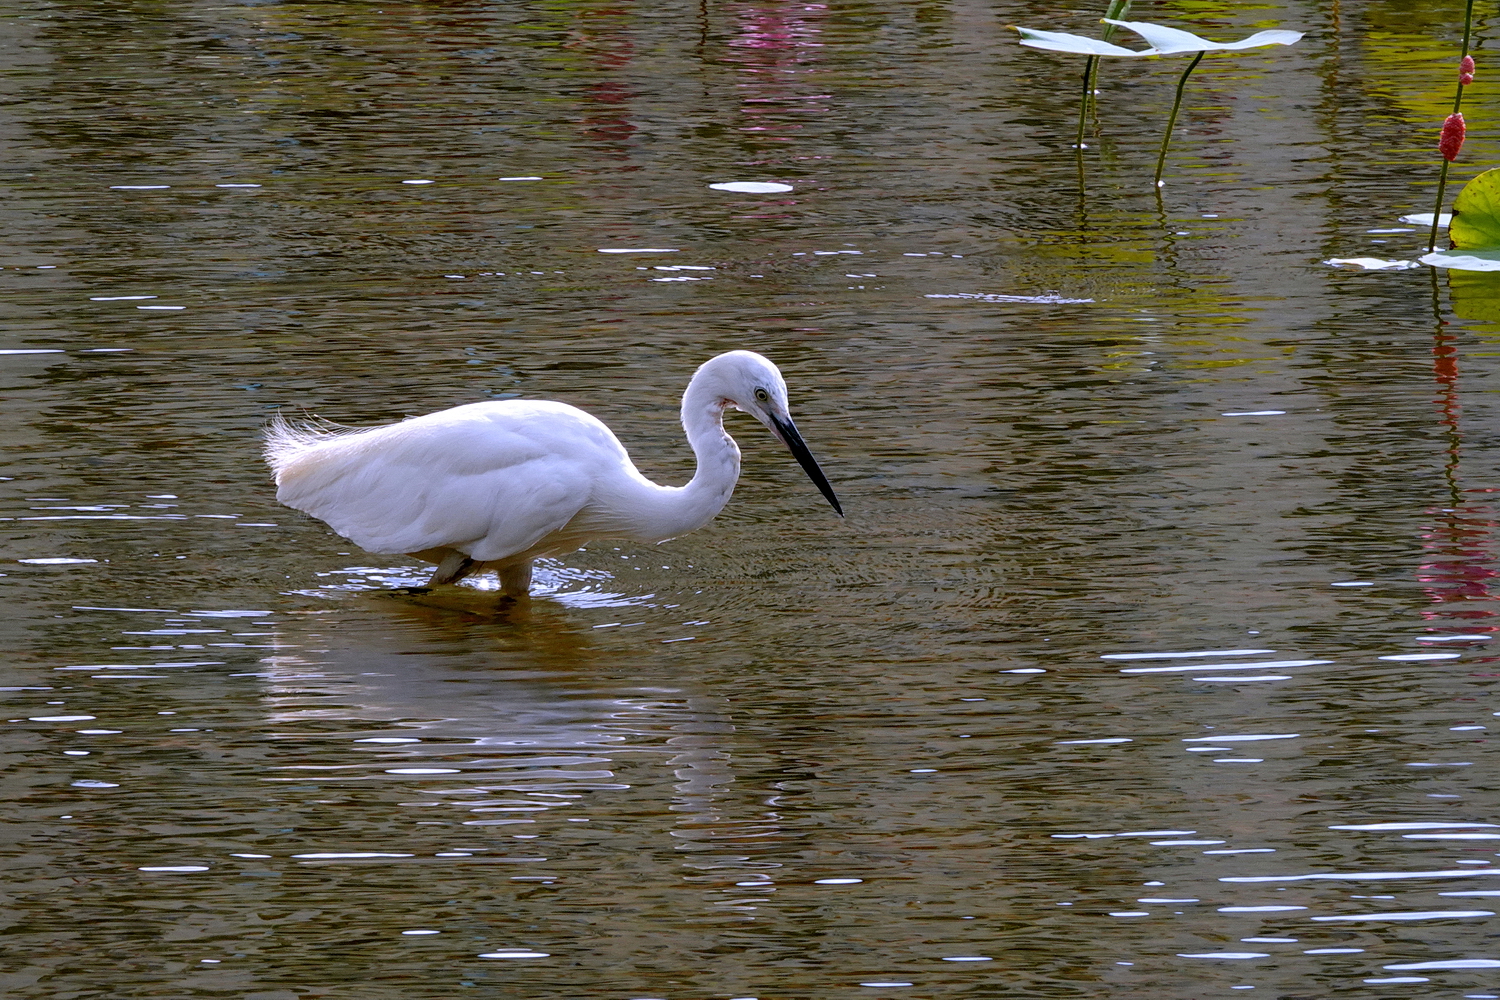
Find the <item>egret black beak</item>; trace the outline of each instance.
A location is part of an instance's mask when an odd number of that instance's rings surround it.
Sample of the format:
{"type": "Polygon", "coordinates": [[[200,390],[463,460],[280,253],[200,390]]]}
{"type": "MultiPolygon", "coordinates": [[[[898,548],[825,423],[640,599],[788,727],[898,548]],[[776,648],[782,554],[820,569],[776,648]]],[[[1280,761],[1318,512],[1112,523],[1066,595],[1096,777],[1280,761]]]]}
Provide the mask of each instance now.
{"type": "Polygon", "coordinates": [[[842,508],[830,484],[790,418],[783,420],[773,414],[767,414],[773,430],[786,446],[815,485],[841,518],[843,515],[842,508]]]}

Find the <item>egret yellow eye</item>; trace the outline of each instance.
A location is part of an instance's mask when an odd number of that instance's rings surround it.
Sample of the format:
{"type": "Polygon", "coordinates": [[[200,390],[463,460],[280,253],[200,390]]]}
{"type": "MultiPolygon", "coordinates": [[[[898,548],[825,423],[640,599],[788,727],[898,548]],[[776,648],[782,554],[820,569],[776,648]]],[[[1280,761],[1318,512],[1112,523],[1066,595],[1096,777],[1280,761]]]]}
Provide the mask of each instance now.
{"type": "Polygon", "coordinates": [[[755,391],[755,396],[758,401],[763,402],[767,402],[769,399],[769,395],[765,389],[761,388],[757,388],[755,391]]]}

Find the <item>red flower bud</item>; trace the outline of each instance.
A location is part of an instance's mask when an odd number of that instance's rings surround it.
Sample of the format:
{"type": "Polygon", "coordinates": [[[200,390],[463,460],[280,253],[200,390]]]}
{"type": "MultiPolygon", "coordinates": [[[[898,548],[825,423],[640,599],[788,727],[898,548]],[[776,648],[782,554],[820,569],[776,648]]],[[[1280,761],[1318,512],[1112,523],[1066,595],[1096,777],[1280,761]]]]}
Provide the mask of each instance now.
{"type": "Polygon", "coordinates": [[[1452,114],[1446,119],[1442,128],[1438,150],[1447,161],[1454,161],[1457,157],[1463,144],[1465,136],[1465,124],[1462,114],[1452,114]]]}
{"type": "Polygon", "coordinates": [[[1461,61],[1460,68],[1460,84],[1467,86],[1473,82],[1475,70],[1475,63],[1472,57],[1465,55],[1461,61]]]}

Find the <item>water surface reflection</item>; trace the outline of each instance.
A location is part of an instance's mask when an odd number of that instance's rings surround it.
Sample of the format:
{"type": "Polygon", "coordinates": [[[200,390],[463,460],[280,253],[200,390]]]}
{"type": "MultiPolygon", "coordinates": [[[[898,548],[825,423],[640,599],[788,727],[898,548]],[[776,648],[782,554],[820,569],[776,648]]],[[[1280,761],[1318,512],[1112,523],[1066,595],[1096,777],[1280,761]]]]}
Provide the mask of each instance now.
{"type": "MultiPolygon", "coordinates": [[[[0,358],[0,576],[5,775],[7,996],[513,997],[1134,996],[1487,996],[1495,962],[1494,640],[1495,289],[1418,270],[1343,271],[1328,259],[1414,257],[1424,234],[1394,221],[1427,207],[1433,171],[1422,133],[1446,113],[1431,67],[1448,58],[1461,5],[1161,5],[1148,16],[1235,38],[1272,21],[1310,33],[1298,47],[1202,64],[1159,199],[1147,185],[1175,71],[1158,60],[1108,67],[1078,196],[1072,118],[1055,95],[1077,67],[1016,46],[1010,22],[1088,31],[1093,17],[1027,1],[1001,5],[666,4],[230,5],[66,11],[23,1],[9,20],[0,126],[12,138],[0,358]],[[824,518],[792,465],[752,427],[738,494],[712,526],[659,547],[595,545],[544,567],[531,608],[502,610],[481,590],[420,595],[418,568],[364,553],[276,502],[255,452],[269,411],[299,408],[360,425],[492,397],[562,398],[605,418],[652,477],[680,484],[691,470],[675,412],[682,386],[705,357],[744,346],[780,364],[850,517],[824,518]]],[[[1491,161],[1496,131],[1476,82],[1466,171],[1491,161]]]]}

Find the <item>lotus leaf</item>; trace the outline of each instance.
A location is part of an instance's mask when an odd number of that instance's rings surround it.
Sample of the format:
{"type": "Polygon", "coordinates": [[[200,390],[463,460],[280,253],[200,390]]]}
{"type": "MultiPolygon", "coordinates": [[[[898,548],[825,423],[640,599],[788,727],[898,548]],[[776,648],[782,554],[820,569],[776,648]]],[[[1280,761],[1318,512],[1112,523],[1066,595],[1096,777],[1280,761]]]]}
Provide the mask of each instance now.
{"type": "Polygon", "coordinates": [[[1455,199],[1453,216],[1449,230],[1455,250],[1500,250],[1500,169],[1492,169],[1479,174],[1469,182],[1455,199]]]}
{"type": "Polygon", "coordinates": [[[1135,51],[1101,40],[1073,34],[1014,27],[1021,34],[1021,45],[1046,50],[1093,56],[1140,57],[1198,52],[1243,50],[1272,45],[1290,45],[1304,37],[1302,32],[1277,29],[1263,30],[1237,42],[1217,43],[1183,30],[1146,22],[1128,21],[1105,18],[1104,23],[1125,28],[1141,36],[1152,46],[1147,50],[1135,51]]]}
{"type": "Polygon", "coordinates": [[[1500,248],[1480,250],[1452,250],[1431,252],[1420,257],[1418,261],[1432,266],[1467,271],[1500,271],[1500,248]]]}
{"type": "Polygon", "coordinates": [[[1138,52],[1100,40],[1073,34],[1038,30],[1014,26],[1021,36],[1020,44],[1030,47],[1073,54],[1130,57],[1154,54],[1150,52],[1138,52]]]}
{"type": "Polygon", "coordinates": [[[1164,55],[1205,51],[1221,51],[1242,50],[1273,45],[1290,45],[1304,37],[1302,32],[1280,29],[1263,30],[1237,42],[1219,43],[1210,41],[1187,31],[1147,22],[1111,20],[1106,19],[1108,23],[1123,27],[1141,36],[1153,47],[1143,54],[1157,54],[1164,55]]]}

